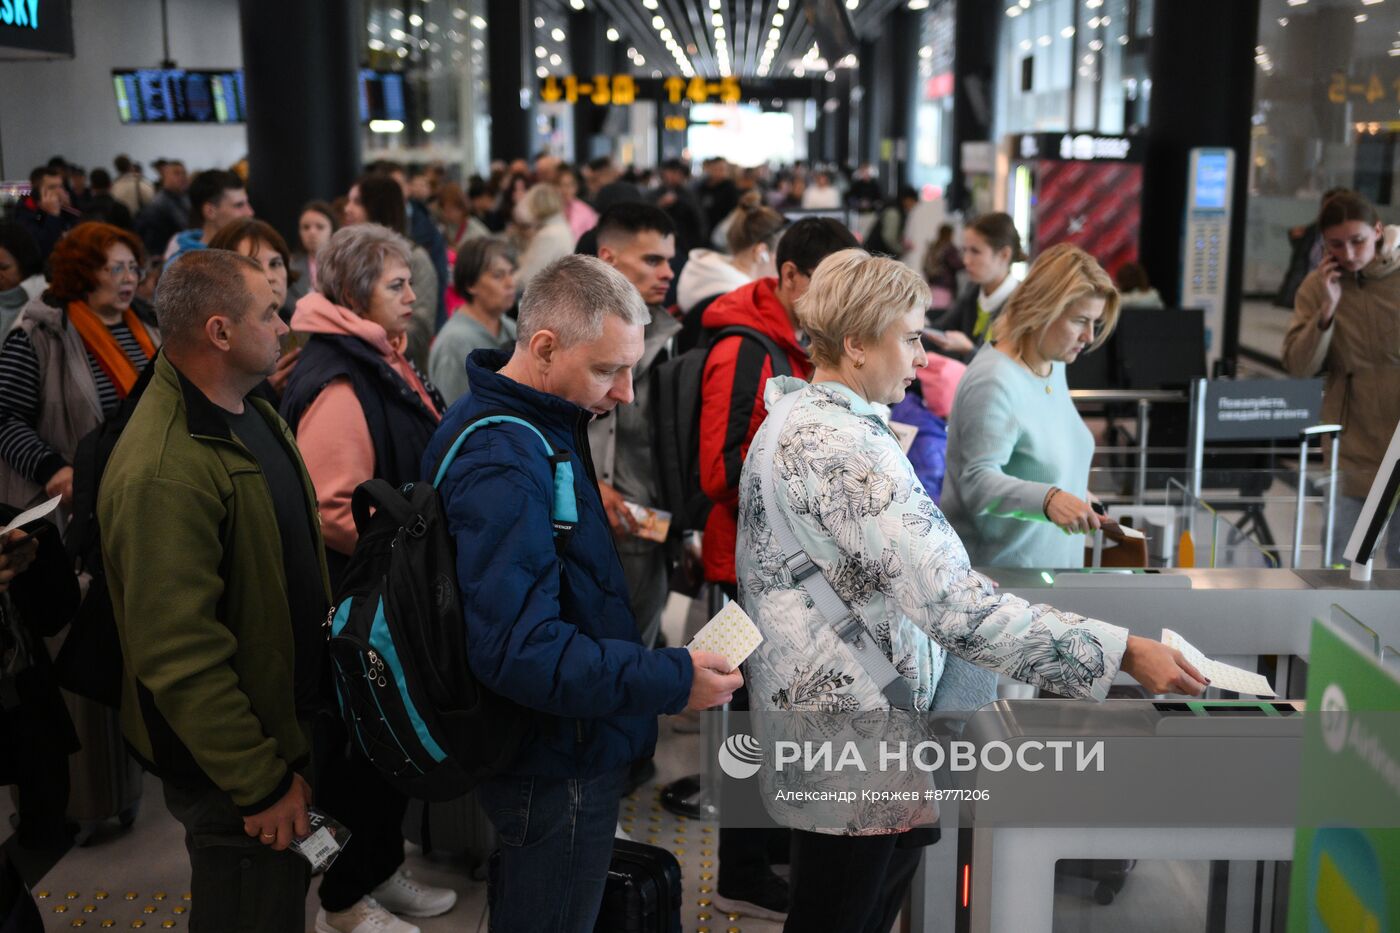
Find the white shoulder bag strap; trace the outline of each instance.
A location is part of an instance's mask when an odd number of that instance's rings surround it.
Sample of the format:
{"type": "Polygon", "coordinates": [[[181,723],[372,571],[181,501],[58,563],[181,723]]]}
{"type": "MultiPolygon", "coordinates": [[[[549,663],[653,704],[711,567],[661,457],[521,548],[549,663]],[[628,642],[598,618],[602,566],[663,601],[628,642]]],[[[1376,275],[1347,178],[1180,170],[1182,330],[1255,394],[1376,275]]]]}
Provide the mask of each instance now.
{"type": "Polygon", "coordinates": [[[759,452],[758,467],[765,513],[782,553],[782,560],[794,583],[802,588],[813,601],[818,611],[856,655],[866,672],[880,688],[893,708],[913,709],[913,694],[908,682],[879,648],[877,641],[866,629],[858,613],[853,612],[838,595],[798,541],[786,517],[779,508],[774,484],[776,452],[782,429],[802,392],[795,391],[786,395],[769,411],[768,420],[773,423],[768,446],[759,452]]]}

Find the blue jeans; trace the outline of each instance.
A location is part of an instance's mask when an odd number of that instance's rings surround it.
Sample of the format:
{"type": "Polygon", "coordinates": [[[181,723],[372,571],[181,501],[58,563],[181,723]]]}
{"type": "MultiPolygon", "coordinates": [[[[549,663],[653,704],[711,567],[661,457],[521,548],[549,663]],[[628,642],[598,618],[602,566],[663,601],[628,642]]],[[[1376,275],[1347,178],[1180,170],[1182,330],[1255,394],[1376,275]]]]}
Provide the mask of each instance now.
{"type": "Polygon", "coordinates": [[[627,772],[625,766],[590,779],[504,778],[487,781],[477,788],[478,798],[499,835],[498,861],[491,884],[490,930],[495,933],[592,933],[601,904],[627,772]]]}

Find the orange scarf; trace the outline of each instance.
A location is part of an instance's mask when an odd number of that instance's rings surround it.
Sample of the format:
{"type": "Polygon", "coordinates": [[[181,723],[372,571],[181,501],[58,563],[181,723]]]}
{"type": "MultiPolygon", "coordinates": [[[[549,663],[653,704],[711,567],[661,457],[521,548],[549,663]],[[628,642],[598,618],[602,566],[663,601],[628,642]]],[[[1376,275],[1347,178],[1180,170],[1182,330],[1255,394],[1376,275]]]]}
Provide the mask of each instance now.
{"type": "MultiPolygon", "coordinates": [[[[67,316],[86,347],[112,382],[120,398],[125,399],[140,375],[107,326],[84,301],[71,301],[67,307],[67,316]]],[[[154,356],[156,349],[145,328],[134,312],[129,308],[123,312],[122,321],[131,331],[148,359],[154,356]]]]}

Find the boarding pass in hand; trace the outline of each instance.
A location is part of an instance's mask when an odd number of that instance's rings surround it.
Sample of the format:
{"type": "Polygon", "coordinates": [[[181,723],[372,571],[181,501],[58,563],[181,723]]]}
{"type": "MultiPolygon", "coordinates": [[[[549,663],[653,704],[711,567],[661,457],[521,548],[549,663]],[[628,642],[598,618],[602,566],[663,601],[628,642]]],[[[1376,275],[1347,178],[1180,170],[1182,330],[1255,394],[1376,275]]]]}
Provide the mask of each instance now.
{"type": "Polygon", "coordinates": [[[696,634],[687,647],[693,650],[708,651],[723,655],[731,664],[731,669],[737,668],[763,642],[763,636],[749,617],[736,602],[731,601],[696,634]]]}
{"type": "Polygon", "coordinates": [[[1185,660],[1197,669],[1202,675],[1210,680],[1210,686],[1225,690],[1264,697],[1275,697],[1276,693],[1262,675],[1209,659],[1177,633],[1169,629],[1163,629],[1161,642],[1168,647],[1180,650],[1185,660]]]}

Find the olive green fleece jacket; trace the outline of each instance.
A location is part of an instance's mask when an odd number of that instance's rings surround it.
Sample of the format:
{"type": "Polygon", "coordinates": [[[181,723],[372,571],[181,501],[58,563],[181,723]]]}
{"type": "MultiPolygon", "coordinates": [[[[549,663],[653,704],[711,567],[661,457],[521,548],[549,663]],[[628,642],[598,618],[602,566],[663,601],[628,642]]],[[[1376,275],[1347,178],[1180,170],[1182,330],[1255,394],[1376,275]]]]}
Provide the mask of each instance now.
{"type": "MultiPolygon", "coordinates": [[[[98,508],[104,560],[123,654],[122,727],[131,747],[163,780],[212,780],[246,814],[258,812],[280,799],[309,758],[309,743],[299,724],[294,697],[294,643],[279,531],[273,502],[256,459],[231,433],[219,410],[161,354],[151,381],[120,437],[101,481],[98,508]]],[[[330,599],[313,490],[289,430],[268,403],[248,397],[292,453],[304,483],[309,521],[314,529],[327,604],[330,599]]]]}

